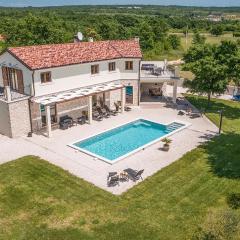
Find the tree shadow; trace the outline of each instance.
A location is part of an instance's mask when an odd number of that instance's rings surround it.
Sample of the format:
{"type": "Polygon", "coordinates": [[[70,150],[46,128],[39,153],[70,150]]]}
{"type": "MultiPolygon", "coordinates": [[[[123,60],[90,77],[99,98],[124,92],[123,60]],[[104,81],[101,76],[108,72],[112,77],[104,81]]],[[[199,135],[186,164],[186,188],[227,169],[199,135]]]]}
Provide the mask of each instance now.
{"type": "Polygon", "coordinates": [[[236,179],[240,178],[240,134],[233,133],[229,133],[227,134],[223,134],[217,137],[211,139],[210,141],[203,145],[203,148],[207,151],[208,155],[208,160],[211,167],[211,171],[219,177],[223,177],[231,179],[236,179]]]}

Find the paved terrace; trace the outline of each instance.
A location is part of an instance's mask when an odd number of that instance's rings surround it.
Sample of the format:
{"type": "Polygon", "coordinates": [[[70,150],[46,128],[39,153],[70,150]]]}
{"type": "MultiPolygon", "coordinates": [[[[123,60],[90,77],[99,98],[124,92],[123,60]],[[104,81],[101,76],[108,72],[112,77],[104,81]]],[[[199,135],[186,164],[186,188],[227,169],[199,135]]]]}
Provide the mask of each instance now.
{"type": "Polygon", "coordinates": [[[134,183],[132,181],[120,183],[120,186],[111,187],[107,187],[107,176],[109,171],[116,171],[120,172],[124,169],[131,168],[139,170],[146,169],[142,177],[145,179],[165,167],[177,160],[187,152],[195,148],[201,143],[216,134],[217,129],[206,117],[192,119],[188,116],[179,116],[177,110],[158,104],[145,104],[135,108],[130,112],[126,112],[117,116],[106,119],[101,122],[95,122],[91,125],[76,126],[66,130],[57,130],[53,131],[53,136],[49,139],[41,135],[35,135],[31,138],[27,138],[10,139],[6,137],[0,136],[1,151],[0,160],[1,163],[5,162],[27,155],[36,155],[42,158],[99,187],[115,194],[121,194],[140,182],[134,183]],[[137,118],[144,118],[161,123],[168,123],[177,120],[188,122],[191,126],[175,134],[170,137],[173,141],[169,152],[164,152],[160,150],[163,143],[159,142],[115,164],[111,165],[100,160],[97,160],[90,156],[75,150],[67,146],[68,144],[112,128],[125,123],[136,119],[137,118]]]}

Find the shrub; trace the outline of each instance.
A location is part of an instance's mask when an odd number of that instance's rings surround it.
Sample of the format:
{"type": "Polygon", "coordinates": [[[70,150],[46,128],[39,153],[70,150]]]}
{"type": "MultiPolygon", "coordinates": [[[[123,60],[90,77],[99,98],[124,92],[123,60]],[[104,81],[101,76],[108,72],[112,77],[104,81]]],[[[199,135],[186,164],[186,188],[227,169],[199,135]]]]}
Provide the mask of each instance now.
{"type": "Polygon", "coordinates": [[[233,35],[233,37],[240,37],[240,32],[234,32],[233,35]]]}
{"type": "Polygon", "coordinates": [[[232,193],[228,195],[227,200],[228,205],[233,209],[236,209],[240,208],[240,193],[232,193]]]}

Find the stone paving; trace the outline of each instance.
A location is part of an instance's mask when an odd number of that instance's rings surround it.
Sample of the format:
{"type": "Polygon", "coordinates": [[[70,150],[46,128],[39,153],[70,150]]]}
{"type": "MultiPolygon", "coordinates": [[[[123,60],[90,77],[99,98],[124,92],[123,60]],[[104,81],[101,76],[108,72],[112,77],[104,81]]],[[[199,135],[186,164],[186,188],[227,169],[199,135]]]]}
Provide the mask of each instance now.
{"type": "Polygon", "coordinates": [[[60,129],[53,131],[53,137],[49,139],[42,135],[35,135],[31,138],[24,137],[15,139],[10,139],[0,135],[0,141],[1,149],[0,162],[2,163],[13,160],[26,155],[35,155],[40,157],[101,188],[116,194],[121,194],[140,182],[133,183],[132,181],[120,183],[120,186],[110,187],[107,186],[107,178],[108,172],[113,171],[120,172],[126,168],[130,168],[138,170],[144,169],[143,179],[145,179],[165,167],[177,160],[187,152],[195,148],[200,144],[216,134],[218,129],[214,124],[209,121],[206,117],[202,117],[193,119],[186,115],[182,116],[178,116],[178,110],[167,107],[162,104],[143,104],[139,107],[135,107],[131,112],[127,112],[112,117],[101,122],[95,122],[91,125],[86,124],[81,126],[76,126],[64,131],[60,129]],[[164,152],[160,149],[163,143],[159,142],[144,149],[112,165],[92,157],[86,154],[73,149],[67,145],[69,144],[115,127],[131,121],[139,118],[144,118],[164,124],[177,120],[183,121],[191,124],[189,127],[169,137],[173,140],[169,152],[164,152]]]}

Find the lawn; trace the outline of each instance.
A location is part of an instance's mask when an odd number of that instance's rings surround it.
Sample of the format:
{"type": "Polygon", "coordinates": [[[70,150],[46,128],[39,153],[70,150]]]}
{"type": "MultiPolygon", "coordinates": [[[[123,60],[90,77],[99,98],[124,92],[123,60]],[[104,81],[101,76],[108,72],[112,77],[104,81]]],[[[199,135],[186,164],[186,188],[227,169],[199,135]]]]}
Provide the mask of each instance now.
{"type": "MultiPolygon", "coordinates": [[[[212,106],[218,108],[218,104],[225,107],[225,114],[224,129],[227,133],[215,138],[210,142],[188,153],[178,161],[167,167],[120,196],[115,196],[73,176],[61,169],[33,156],[28,156],[0,166],[0,239],[32,239],[70,240],[81,239],[115,239],[119,240],[134,239],[191,239],[203,224],[208,225],[207,220],[214,213],[231,209],[227,202],[227,198],[231,192],[240,193],[240,164],[239,160],[240,152],[240,135],[232,131],[230,123],[236,124],[239,116],[232,114],[240,110],[240,106],[226,101],[214,101],[212,106]]],[[[195,104],[205,104],[205,99],[188,98],[195,104]]],[[[240,234],[231,230],[235,234],[232,239],[240,239],[240,234]]],[[[238,219],[240,216],[240,210],[232,210],[238,219]]],[[[235,128],[236,132],[240,130],[240,125],[235,128]]],[[[209,113],[210,118],[215,113],[209,113]]]]}

